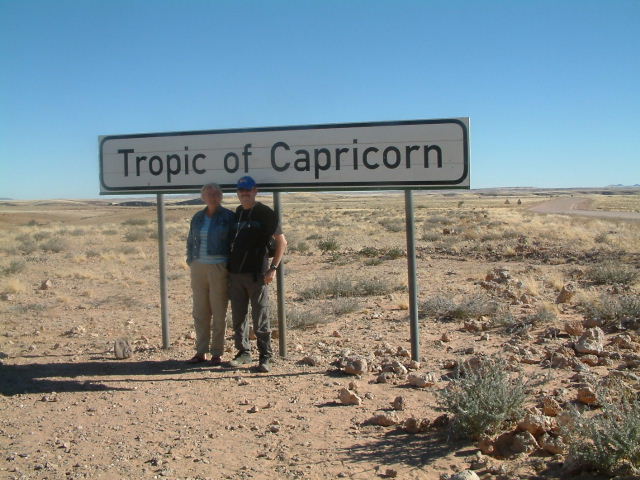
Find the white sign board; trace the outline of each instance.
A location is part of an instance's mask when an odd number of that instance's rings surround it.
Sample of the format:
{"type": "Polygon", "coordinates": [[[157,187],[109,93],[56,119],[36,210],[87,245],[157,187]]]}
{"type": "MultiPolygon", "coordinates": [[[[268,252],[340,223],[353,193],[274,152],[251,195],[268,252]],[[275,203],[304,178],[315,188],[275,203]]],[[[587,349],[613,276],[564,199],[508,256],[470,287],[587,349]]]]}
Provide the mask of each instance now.
{"type": "Polygon", "coordinates": [[[246,175],[252,176],[262,191],[285,191],[318,190],[469,188],[469,118],[452,119],[319,125],[106,136],[100,137],[100,170],[101,194],[144,193],[173,193],[197,191],[204,184],[215,181],[225,190],[233,190],[239,177],[246,175]]]}

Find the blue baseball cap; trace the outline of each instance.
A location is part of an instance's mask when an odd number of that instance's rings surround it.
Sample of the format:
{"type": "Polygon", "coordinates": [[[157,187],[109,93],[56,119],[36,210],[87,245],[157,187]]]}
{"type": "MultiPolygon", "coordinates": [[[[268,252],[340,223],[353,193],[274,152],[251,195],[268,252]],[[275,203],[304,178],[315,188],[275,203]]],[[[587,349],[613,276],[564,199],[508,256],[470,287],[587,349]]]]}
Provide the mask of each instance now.
{"type": "Polygon", "coordinates": [[[250,176],[242,176],[238,181],[236,187],[237,189],[241,189],[252,190],[256,185],[256,183],[254,179],[250,176]]]}

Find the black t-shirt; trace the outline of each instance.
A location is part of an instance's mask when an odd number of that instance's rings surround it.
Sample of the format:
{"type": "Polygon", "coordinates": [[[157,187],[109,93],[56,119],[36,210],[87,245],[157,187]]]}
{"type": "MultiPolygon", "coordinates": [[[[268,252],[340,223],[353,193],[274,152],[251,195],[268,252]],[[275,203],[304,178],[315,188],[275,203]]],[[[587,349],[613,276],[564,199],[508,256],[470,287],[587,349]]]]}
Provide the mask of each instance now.
{"type": "Polygon", "coordinates": [[[241,205],[236,208],[236,222],[233,228],[231,249],[229,263],[229,271],[233,273],[265,273],[268,267],[267,243],[273,235],[282,233],[276,214],[271,208],[257,201],[251,209],[244,209],[241,205]]]}

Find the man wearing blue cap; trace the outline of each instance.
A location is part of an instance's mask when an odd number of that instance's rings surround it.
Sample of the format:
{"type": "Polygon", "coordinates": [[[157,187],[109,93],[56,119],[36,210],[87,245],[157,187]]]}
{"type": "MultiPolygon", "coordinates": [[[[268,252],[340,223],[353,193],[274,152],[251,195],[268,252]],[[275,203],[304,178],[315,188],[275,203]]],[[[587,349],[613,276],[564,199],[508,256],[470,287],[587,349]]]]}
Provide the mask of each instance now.
{"type": "Polygon", "coordinates": [[[237,181],[237,194],[241,204],[236,210],[237,221],[233,235],[229,260],[229,296],[231,303],[235,345],[238,352],[230,364],[233,368],[252,362],[247,313],[251,302],[253,326],[256,335],[259,354],[258,372],[269,372],[272,354],[271,341],[271,329],[268,314],[268,286],[273,280],[286,248],[287,243],[275,212],[267,206],[256,201],[257,187],[255,180],[249,176],[244,176],[237,181]],[[269,263],[269,242],[274,239],[275,249],[271,263],[269,263]]]}

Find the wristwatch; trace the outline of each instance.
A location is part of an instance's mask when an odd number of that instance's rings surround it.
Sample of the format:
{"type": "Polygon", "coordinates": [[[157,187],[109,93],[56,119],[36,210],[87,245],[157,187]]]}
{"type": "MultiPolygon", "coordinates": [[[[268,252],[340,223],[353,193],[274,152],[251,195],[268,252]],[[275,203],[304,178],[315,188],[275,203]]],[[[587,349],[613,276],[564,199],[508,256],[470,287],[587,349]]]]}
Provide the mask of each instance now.
{"type": "Polygon", "coordinates": [[[278,266],[272,263],[269,268],[269,270],[275,270],[273,271],[277,270],[278,266]]]}

